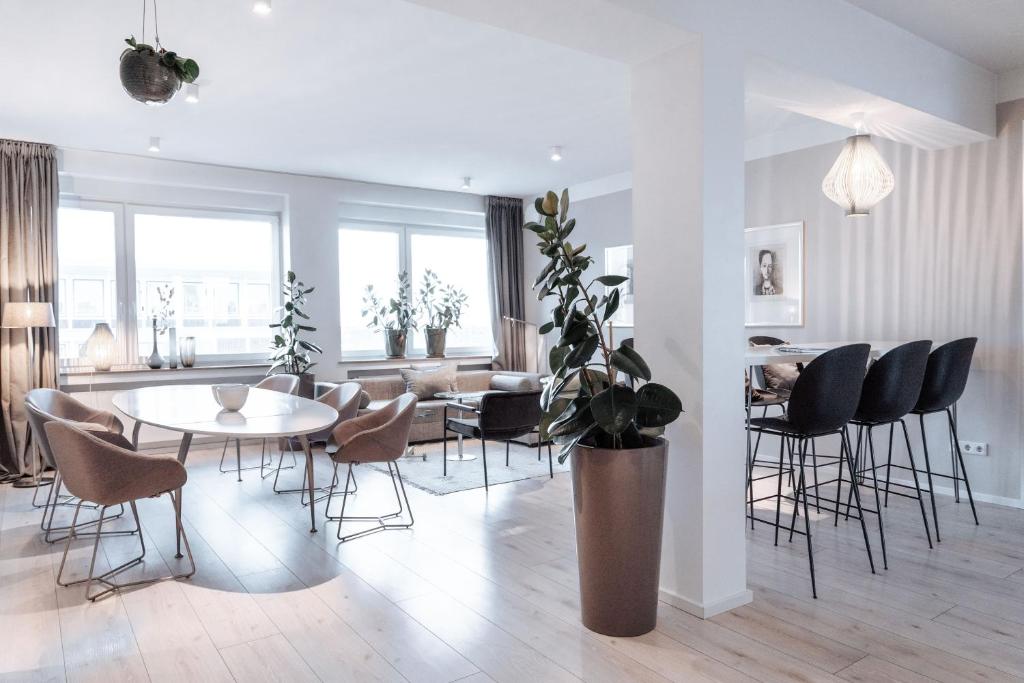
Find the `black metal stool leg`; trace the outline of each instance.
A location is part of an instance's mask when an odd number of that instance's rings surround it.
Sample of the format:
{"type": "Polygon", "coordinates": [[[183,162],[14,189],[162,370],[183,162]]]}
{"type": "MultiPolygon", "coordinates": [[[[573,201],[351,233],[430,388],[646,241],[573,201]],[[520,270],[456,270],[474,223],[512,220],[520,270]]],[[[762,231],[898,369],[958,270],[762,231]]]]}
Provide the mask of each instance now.
{"type": "MultiPolygon", "coordinates": [[[[893,446],[894,423],[890,423],[887,461],[886,466],[886,471],[885,484],[886,482],[884,504],[887,508],[891,477],[891,469],[893,446]]],[[[920,491],[917,492],[920,496],[920,491]]],[[[904,425],[904,432],[905,430],[905,423],[904,425]]]]}
{"type": "Polygon", "coordinates": [[[787,437],[780,435],[779,467],[777,487],[775,525],[774,540],[774,545],[778,546],[778,539],[781,513],[782,487],[784,460],[784,453],[787,437]]]}
{"type": "MultiPolygon", "coordinates": [[[[856,474],[851,471],[851,486],[853,490],[855,505],[857,510],[872,574],[876,573],[868,534],[858,486],[856,482],[856,474]]],[[[853,468],[853,460],[851,450],[849,446],[848,435],[847,429],[844,427],[841,437],[847,460],[848,466],[853,468]]]]}
{"type": "Polygon", "coordinates": [[[485,440],[481,437],[481,442],[482,452],[481,459],[483,460],[483,464],[485,484],[485,492],[489,490],[488,478],[486,456],[486,445],[485,440]]]}
{"type": "MultiPolygon", "coordinates": [[[[812,588],[812,597],[817,600],[815,571],[814,567],[812,537],[809,516],[807,506],[807,498],[806,491],[804,491],[803,499],[805,532],[812,588]]],[[[800,468],[798,489],[803,489],[806,482],[804,468],[804,464],[806,453],[806,440],[801,439],[799,455],[800,468]]]]}
{"type": "Polygon", "coordinates": [[[905,439],[911,471],[913,475],[917,496],[928,543],[930,550],[933,546],[922,493],[920,487],[918,473],[914,459],[911,445],[909,439],[909,434],[905,423],[901,418],[900,423],[902,427],[905,439]]]}
{"type": "Polygon", "coordinates": [[[872,479],[874,495],[876,502],[876,509],[878,520],[878,524],[883,562],[883,568],[887,571],[887,554],[882,514],[882,510],[876,471],[876,465],[872,434],[872,426],[867,428],[867,451],[870,461],[870,468],[872,479]]]}
{"type": "Polygon", "coordinates": [[[979,522],[978,517],[963,458],[962,452],[959,446],[959,442],[954,413],[947,408],[947,415],[954,442],[956,445],[956,456],[959,461],[963,480],[971,507],[976,526],[979,522]]]}
{"type": "Polygon", "coordinates": [[[941,542],[934,488],[931,471],[929,453],[925,431],[924,418],[924,414],[919,414],[919,421],[922,440],[924,461],[933,515],[933,521],[935,529],[935,542],[941,542]]]}

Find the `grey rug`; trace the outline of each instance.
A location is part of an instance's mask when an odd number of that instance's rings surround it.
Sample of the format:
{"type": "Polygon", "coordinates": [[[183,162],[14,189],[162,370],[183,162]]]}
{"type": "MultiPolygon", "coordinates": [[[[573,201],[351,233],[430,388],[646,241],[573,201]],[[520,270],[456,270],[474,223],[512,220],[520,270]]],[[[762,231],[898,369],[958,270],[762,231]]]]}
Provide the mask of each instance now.
{"type": "MultiPolygon", "coordinates": [[[[404,483],[437,496],[484,487],[480,442],[466,439],[464,453],[477,455],[476,460],[457,462],[448,461],[447,476],[442,476],[442,443],[416,444],[414,456],[405,456],[398,461],[404,483]]],[[[511,445],[509,467],[505,466],[505,450],[503,442],[487,442],[488,481],[491,486],[538,477],[549,478],[549,473],[546,447],[542,449],[542,459],[538,462],[536,449],[516,444],[511,445]]],[[[555,475],[569,471],[568,459],[564,465],[558,464],[558,446],[552,446],[552,461],[555,475]]],[[[370,467],[387,474],[387,464],[370,463],[370,467]]],[[[456,443],[453,439],[449,444],[449,454],[457,453],[456,443]]]]}

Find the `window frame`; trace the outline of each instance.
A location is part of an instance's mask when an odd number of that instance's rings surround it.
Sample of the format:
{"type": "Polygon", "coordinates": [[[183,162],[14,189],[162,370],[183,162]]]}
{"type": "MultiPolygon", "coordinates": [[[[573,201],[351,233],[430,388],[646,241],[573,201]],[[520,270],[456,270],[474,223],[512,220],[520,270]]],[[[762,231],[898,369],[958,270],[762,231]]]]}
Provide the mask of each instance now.
{"type": "MultiPolygon", "coordinates": [[[[414,297],[419,284],[412,281],[412,237],[418,234],[478,238],[486,244],[486,234],[483,229],[472,227],[438,226],[414,223],[378,223],[363,221],[351,221],[343,219],[339,221],[336,236],[337,240],[336,251],[340,254],[341,230],[357,230],[392,233],[398,236],[399,251],[398,270],[410,273],[409,295],[414,297]]],[[[339,345],[341,362],[376,360],[385,360],[383,336],[379,350],[346,351],[341,340],[341,330],[339,325],[339,345]]],[[[491,347],[459,347],[447,346],[445,357],[492,357],[494,344],[492,331],[491,347]]],[[[422,338],[422,329],[418,329],[409,338],[406,359],[426,359],[425,343],[422,338]]],[[[341,284],[339,279],[337,283],[338,287],[340,317],[341,284]]],[[[490,297],[489,282],[487,285],[488,301],[490,297]]]]}
{"type": "MultiPolygon", "coordinates": [[[[115,334],[118,348],[115,364],[138,365],[143,363],[144,355],[136,351],[139,347],[138,322],[138,299],[136,287],[135,239],[135,219],[137,214],[233,220],[261,220],[271,223],[272,242],[271,287],[271,312],[282,304],[281,286],[282,282],[284,248],[281,216],[279,212],[230,208],[203,207],[86,199],[74,197],[61,197],[60,207],[110,211],[115,217],[116,287],[117,297],[115,334]]],[[[196,356],[197,366],[205,363],[240,362],[269,359],[271,337],[268,329],[268,351],[264,353],[218,354],[200,354],[196,356]]],[[[61,368],[89,367],[85,359],[60,359],[61,368]]],[[[58,301],[58,316],[62,315],[63,303],[58,301]]],[[[179,329],[178,339],[188,335],[181,334],[185,327],[179,329]]]]}

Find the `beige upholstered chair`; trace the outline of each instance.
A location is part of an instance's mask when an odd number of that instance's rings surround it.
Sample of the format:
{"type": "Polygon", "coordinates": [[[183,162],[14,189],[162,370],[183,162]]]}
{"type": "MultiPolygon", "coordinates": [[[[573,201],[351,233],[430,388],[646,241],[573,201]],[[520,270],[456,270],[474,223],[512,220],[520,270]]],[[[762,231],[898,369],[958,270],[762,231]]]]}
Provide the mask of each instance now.
{"type": "Polygon", "coordinates": [[[326,519],[339,522],[338,539],[342,542],[387,529],[404,529],[413,526],[414,520],[401,476],[397,461],[407,450],[412,423],[416,413],[417,399],[415,394],[405,393],[377,410],[340,423],[334,428],[328,452],[335,463],[335,479],[338,465],[347,465],[348,470],[342,495],[341,513],[337,516],[330,516],[331,499],[337,494],[332,486],[325,511],[326,519]],[[353,479],[352,469],[354,465],[370,462],[386,463],[391,476],[399,511],[379,516],[345,516],[345,510],[350,484],[353,479]],[[377,525],[343,536],[340,529],[345,522],[370,522],[377,521],[377,525]],[[409,522],[398,524],[384,521],[402,516],[404,509],[408,509],[409,522]]]}
{"type": "MultiPolygon", "coordinates": [[[[356,417],[359,409],[361,386],[354,381],[340,384],[318,383],[317,388],[324,391],[315,399],[333,408],[338,412],[338,418],[329,428],[306,435],[311,444],[328,442],[334,429],[338,424],[356,417]]],[[[278,480],[283,460],[285,447],[294,456],[295,451],[303,449],[297,437],[289,437],[280,440],[281,449],[274,481],[274,492],[279,493],[289,493],[300,492],[302,504],[307,506],[306,495],[309,491],[304,487],[293,489],[278,489],[278,480]]],[[[335,477],[330,486],[317,489],[326,494],[337,482],[335,477]]],[[[305,481],[306,475],[304,468],[302,481],[305,481]]],[[[349,491],[355,493],[357,487],[349,491]]]]}
{"type": "Polygon", "coordinates": [[[53,420],[46,423],[44,428],[64,484],[71,493],[80,499],[75,511],[56,581],[62,587],[86,581],[86,597],[92,601],[114,590],[171,578],[186,578],[195,573],[195,565],[181,521],[180,491],[187,479],[186,469],[174,457],[141,455],[127,448],[109,443],[64,421],[53,420]],[[136,503],[138,499],[158,496],[169,493],[175,512],[175,522],[180,541],[184,541],[190,568],[186,573],[119,584],[113,580],[120,573],[143,562],[146,551],[143,535],[139,534],[141,552],[136,558],[98,575],[94,573],[106,512],[111,506],[129,503],[137,529],[140,525],[136,503]],[[71,581],[65,580],[63,574],[71,542],[80,536],[77,521],[82,506],[87,501],[101,506],[87,578],[71,581]],[[95,581],[107,587],[96,594],[90,593],[95,581]]]}
{"type": "MultiPolygon", "coordinates": [[[[293,395],[298,391],[300,380],[298,376],[289,374],[274,374],[266,377],[256,384],[254,388],[263,389],[293,395]]],[[[264,469],[272,466],[272,453],[268,464],[267,458],[266,439],[263,440],[260,459],[260,464],[243,468],[241,464],[241,452],[240,439],[235,439],[236,451],[236,465],[237,481],[242,482],[241,475],[242,470],[260,469],[262,478],[265,478],[273,473],[273,469],[264,469]]],[[[224,463],[227,449],[230,439],[226,439],[223,446],[219,469],[222,474],[231,472],[231,469],[224,469],[224,463]]]]}
{"type": "MultiPolygon", "coordinates": [[[[40,525],[45,534],[45,540],[51,543],[63,540],[67,536],[51,537],[53,532],[65,532],[70,528],[66,525],[54,526],[54,517],[58,506],[76,505],[74,498],[61,494],[62,482],[60,473],[45,431],[45,424],[53,420],[64,420],[73,422],[82,428],[94,432],[97,437],[130,449],[131,445],[123,436],[123,424],[113,413],[91,407],[58,390],[46,388],[36,388],[27,393],[25,402],[33,437],[47,466],[54,469],[56,473],[43,506],[43,514],[40,525]]],[[[94,524],[97,520],[79,525],[94,524]]],[[[116,516],[123,514],[122,507],[116,516]]],[[[115,534],[133,533],[120,531],[115,534]]]]}

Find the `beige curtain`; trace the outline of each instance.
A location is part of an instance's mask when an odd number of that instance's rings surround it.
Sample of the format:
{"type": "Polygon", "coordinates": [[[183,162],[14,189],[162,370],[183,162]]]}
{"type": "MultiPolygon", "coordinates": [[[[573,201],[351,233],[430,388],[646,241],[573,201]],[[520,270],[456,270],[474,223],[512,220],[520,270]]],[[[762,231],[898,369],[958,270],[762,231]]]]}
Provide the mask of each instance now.
{"type": "Polygon", "coordinates": [[[501,369],[519,371],[527,370],[526,332],[522,323],[525,311],[524,293],[523,214],[523,202],[518,198],[487,196],[486,201],[486,231],[488,246],[489,284],[492,314],[492,327],[495,343],[494,365],[501,369]]]}
{"type": "MultiPolygon", "coordinates": [[[[59,198],[56,147],[49,145],[0,139],[0,316],[7,302],[48,302],[56,304],[56,223],[59,198]]],[[[24,405],[24,394],[33,387],[57,387],[57,359],[56,330],[51,328],[32,329],[0,329],[0,406],[3,418],[0,424],[0,476],[6,477],[31,474],[35,449],[29,449],[29,437],[24,405]],[[26,334],[31,334],[34,347],[35,365],[30,362],[30,347],[26,334]]]]}

